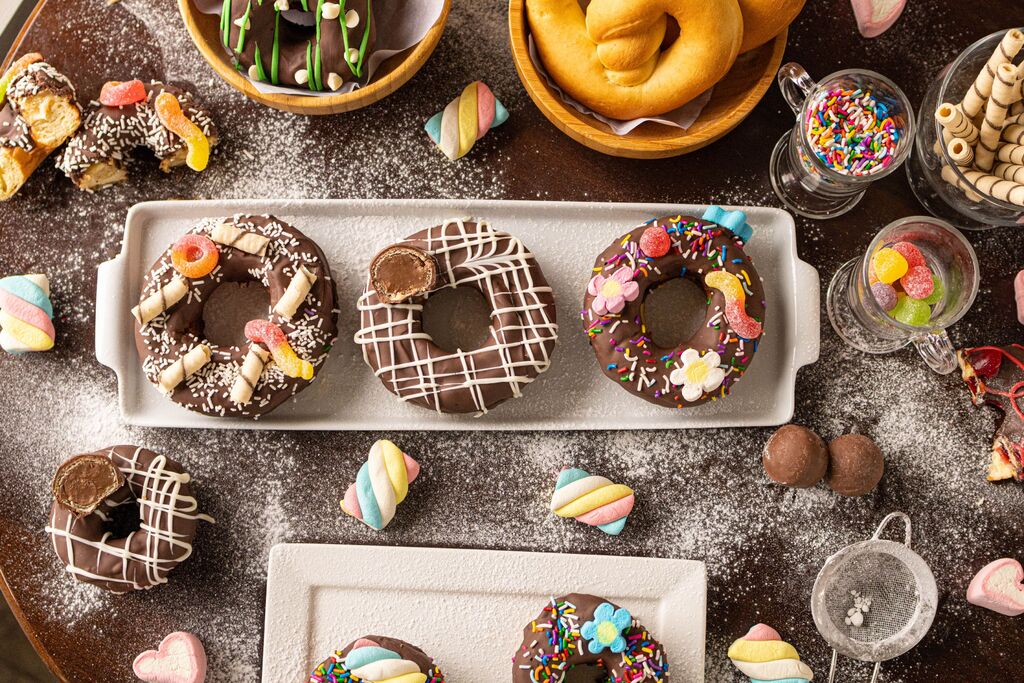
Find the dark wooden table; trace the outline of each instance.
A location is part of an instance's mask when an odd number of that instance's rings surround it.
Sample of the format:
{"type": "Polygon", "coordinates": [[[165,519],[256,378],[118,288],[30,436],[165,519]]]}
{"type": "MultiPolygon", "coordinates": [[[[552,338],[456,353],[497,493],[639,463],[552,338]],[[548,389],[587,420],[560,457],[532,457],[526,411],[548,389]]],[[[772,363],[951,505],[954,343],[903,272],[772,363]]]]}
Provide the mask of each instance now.
{"type": "MultiPolygon", "coordinates": [[[[122,427],[117,419],[115,378],[93,356],[95,266],[118,251],[125,212],[136,201],[161,198],[250,197],[448,197],[778,205],[767,179],[769,149],[794,120],[774,88],[741,127],[719,143],[683,158],[654,162],[619,160],[594,154],[564,137],[542,118],[521,88],[511,64],[502,0],[456,1],[443,42],[424,70],[399,92],[368,110],[310,120],[264,109],[221,84],[192,48],[171,0],[54,0],[41,6],[14,51],[40,50],[68,73],[85,96],[95,96],[104,81],[138,77],[190,82],[219,120],[223,140],[207,173],[161,176],[150,159],[139,164],[130,183],[97,195],[81,194],[47,165],[13,201],[0,206],[0,273],[43,271],[50,275],[59,312],[57,349],[46,355],[0,358],[0,565],[3,591],[53,672],[70,681],[129,682],[131,658],[174,629],[194,630],[207,643],[213,682],[258,679],[267,555],[272,544],[287,541],[474,547],[681,557],[704,560],[709,571],[707,681],[741,680],[724,656],[729,642],[758,620],[774,624],[824,679],[830,653],[810,620],[809,597],[816,574],[827,555],[869,535],[885,513],[902,509],[914,518],[914,543],[937,577],[942,602],[933,629],[915,650],[883,666],[883,681],[1006,681],[1023,677],[1021,623],[966,604],[963,594],[973,573],[994,557],[1022,556],[1022,488],[983,480],[996,414],[972,408],[958,377],[930,375],[912,350],[871,358],[843,347],[822,315],[822,360],[799,375],[797,419],[829,437],[857,428],[876,438],[888,458],[886,475],[876,494],[842,500],[823,488],[797,492],[768,484],[758,458],[769,429],[645,432],[405,434],[394,437],[424,461],[426,474],[388,532],[376,535],[338,514],[337,498],[378,434],[179,431],[122,427]],[[219,522],[200,531],[194,556],[161,589],[114,597],[74,583],[61,569],[44,535],[52,471],[68,456],[117,442],[135,442],[178,457],[193,472],[202,504],[219,522]],[[569,463],[628,480],[640,494],[638,507],[623,537],[614,539],[545,514],[554,472],[569,463]],[[420,126],[468,81],[484,78],[513,113],[509,123],[483,140],[468,159],[450,164],[429,146],[420,126]]],[[[867,66],[890,76],[918,103],[932,76],[970,41],[1024,21],[1020,0],[965,3],[948,0],[912,0],[898,26],[876,41],[858,37],[848,0],[811,0],[792,30],[787,56],[819,76],[844,67],[867,66]]],[[[828,222],[797,221],[801,255],[820,270],[823,288],[838,265],[865,248],[874,232],[892,220],[921,212],[901,172],[871,188],[865,201],[847,216],[828,222]]],[[[982,262],[982,290],[973,309],[951,332],[959,345],[1021,341],[1012,307],[1011,278],[1024,264],[1024,231],[999,230],[969,235],[982,262]]],[[[842,680],[866,680],[868,666],[843,662],[842,680]]]]}

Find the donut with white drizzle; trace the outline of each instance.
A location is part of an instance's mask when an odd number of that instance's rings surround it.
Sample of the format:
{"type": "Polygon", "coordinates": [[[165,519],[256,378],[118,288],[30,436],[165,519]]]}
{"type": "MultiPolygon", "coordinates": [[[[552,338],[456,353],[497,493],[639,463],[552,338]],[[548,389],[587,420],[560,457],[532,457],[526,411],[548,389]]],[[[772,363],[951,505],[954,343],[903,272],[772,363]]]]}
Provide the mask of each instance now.
{"type": "Polygon", "coordinates": [[[552,290],[532,253],[514,236],[492,228],[485,220],[460,219],[418,232],[397,245],[419,250],[435,260],[438,279],[432,288],[398,303],[386,303],[379,297],[370,278],[358,303],[361,326],[354,339],[362,348],[364,359],[387,389],[406,402],[443,413],[485,413],[504,401],[521,396],[524,387],[549,368],[557,337],[556,311],[552,290]],[[425,300],[442,287],[472,286],[481,292],[491,308],[489,335],[482,347],[469,351],[448,352],[437,346],[423,328],[422,314],[425,300]]]}
{"type": "Polygon", "coordinates": [[[655,404],[683,410],[726,397],[748,368],[763,335],[766,305],[763,283],[744,248],[744,242],[730,230],[713,222],[685,216],[669,216],[645,222],[612,242],[596,259],[591,280],[583,300],[582,323],[603,374],[627,391],[655,404]],[[702,323],[692,337],[673,348],[660,348],[652,341],[644,307],[646,295],[657,287],[681,276],[694,282],[705,292],[707,305],[702,323]],[[650,243],[644,236],[649,229],[653,233],[650,243]],[[648,250],[657,254],[646,253],[641,244],[649,244],[648,250]],[[730,297],[722,288],[735,290],[730,297]]]}
{"type": "Polygon", "coordinates": [[[167,582],[168,573],[192,554],[192,543],[199,521],[214,522],[213,518],[198,511],[198,504],[192,493],[190,475],[175,461],[141,447],[118,445],[90,454],[107,457],[123,475],[124,484],[100,503],[93,512],[80,517],[55,500],[45,532],[50,535],[55,552],[75,579],[118,593],[150,588],[167,582]],[[106,528],[116,507],[137,504],[141,528],[123,537],[113,537],[106,528]]]}
{"type": "Polygon", "coordinates": [[[146,377],[174,401],[191,410],[218,417],[238,417],[254,419],[273,410],[309,385],[314,380],[287,376],[259,344],[215,345],[205,335],[204,305],[221,283],[258,283],[268,290],[270,301],[267,320],[279,326],[296,355],[320,371],[337,336],[336,287],[326,258],[318,245],[294,227],[272,216],[236,215],[230,218],[205,218],[188,233],[209,237],[217,244],[220,259],[212,272],[200,278],[186,278],[175,270],[170,248],[158,259],[144,279],[138,305],[134,310],[137,347],[146,377]],[[174,387],[167,387],[167,379],[175,364],[184,361],[184,374],[173,377],[174,387]],[[288,293],[297,290],[297,297],[288,293]]]}

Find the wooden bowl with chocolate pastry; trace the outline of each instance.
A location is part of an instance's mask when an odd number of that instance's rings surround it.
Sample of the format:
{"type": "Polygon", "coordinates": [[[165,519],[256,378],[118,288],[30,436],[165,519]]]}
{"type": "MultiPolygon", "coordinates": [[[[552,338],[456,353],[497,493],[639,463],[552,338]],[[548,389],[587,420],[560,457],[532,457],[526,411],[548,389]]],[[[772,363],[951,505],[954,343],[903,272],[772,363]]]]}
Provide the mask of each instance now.
{"type": "Polygon", "coordinates": [[[179,9],[189,33],[203,57],[224,81],[250,98],[272,108],[305,115],[325,115],[355,110],[377,102],[398,89],[416,74],[436,48],[444,29],[451,3],[445,0],[440,16],[419,43],[388,58],[377,67],[369,83],[363,83],[366,66],[379,30],[376,21],[386,19],[370,0],[354,0],[347,3],[318,0],[267,0],[259,4],[243,0],[230,0],[224,5],[231,10],[226,19],[199,11],[196,0],[178,0],[179,9]],[[249,78],[275,85],[295,88],[295,94],[261,92],[249,78]],[[303,95],[301,89],[319,92],[338,91],[354,78],[364,84],[354,90],[319,96],[303,95]]]}

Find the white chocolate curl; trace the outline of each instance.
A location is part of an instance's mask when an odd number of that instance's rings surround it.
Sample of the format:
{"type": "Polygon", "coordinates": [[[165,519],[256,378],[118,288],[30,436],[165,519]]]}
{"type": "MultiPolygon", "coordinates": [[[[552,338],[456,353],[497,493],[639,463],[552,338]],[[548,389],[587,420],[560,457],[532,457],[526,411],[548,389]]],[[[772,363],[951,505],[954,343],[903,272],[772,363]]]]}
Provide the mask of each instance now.
{"type": "Polygon", "coordinates": [[[947,151],[952,161],[958,166],[965,167],[969,167],[974,159],[974,150],[966,141],[958,138],[954,138],[947,144],[947,151]]]}
{"type": "Polygon", "coordinates": [[[260,257],[264,257],[269,242],[268,238],[253,232],[243,230],[230,223],[222,223],[214,228],[211,234],[211,238],[214,242],[246,252],[260,257]]]}
{"type": "Polygon", "coordinates": [[[208,363],[211,358],[211,348],[204,343],[194,347],[162,372],[159,377],[159,388],[165,393],[169,394],[181,383],[208,363]]]}
{"type": "Polygon", "coordinates": [[[997,67],[1002,64],[1010,63],[1024,44],[1024,33],[1016,29],[1011,29],[1004,37],[991,56],[968,91],[960,107],[968,118],[973,118],[980,113],[991,94],[997,67]]]}
{"type": "Polygon", "coordinates": [[[963,113],[960,109],[950,103],[943,103],[937,108],[935,116],[937,122],[951,134],[955,137],[963,139],[972,145],[979,139],[979,130],[963,113]]]}
{"type": "Polygon", "coordinates": [[[131,313],[141,325],[145,325],[158,315],[174,306],[185,296],[189,288],[187,282],[179,276],[175,277],[156,292],[140,302],[141,303],[132,309],[131,313]]]}
{"type": "Polygon", "coordinates": [[[1000,143],[1000,139],[1008,109],[1011,103],[1016,87],[1015,75],[1017,70],[1012,64],[1002,64],[997,67],[991,95],[986,107],[984,120],[982,124],[978,148],[976,152],[976,166],[983,171],[990,171],[994,163],[996,150],[1000,143]]]}
{"type": "Polygon", "coordinates": [[[230,399],[237,404],[245,404],[249,403],[269,357],[269,352],[254,343],[250,347],[231,390],[230,399]]]}
{"type": "Polygon", "coordinates": [[[304,265],[300,265],[284,293],[275,306],[274,312],[286,319],[292,319],[299,307],[305,300],[317,278],[315,274],[308,270],[304,265]]]}

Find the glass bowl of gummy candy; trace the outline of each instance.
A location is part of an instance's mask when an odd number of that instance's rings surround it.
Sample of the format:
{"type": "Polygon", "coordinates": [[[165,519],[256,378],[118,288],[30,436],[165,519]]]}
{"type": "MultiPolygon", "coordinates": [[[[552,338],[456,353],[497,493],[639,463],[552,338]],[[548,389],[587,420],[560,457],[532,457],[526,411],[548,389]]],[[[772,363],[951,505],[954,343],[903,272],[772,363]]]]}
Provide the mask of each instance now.
{"type": "MultiPolygon", "coordinates": [[[[949,148],[950,132],[943,136],[943,128],[936,120],[936,113],[943,104],[957,109],[1007,35],[1006,29],[976,41],[936,75],[924,96],[918,119],[919,127],[912,154],[906,166],[908,180],[917,198],[931,214],[962,229],[977,230],[1024,223],[1024,206],[1020,203],[1024,190],[1009,192],[1011,185],[997,173],[1013,172],[1006,166],[1016,166],[996,159],[992,171],[981,171],[972,166],[974,162],[954,157],[949,148]]],[[[975,129],[979,129],[987,107],[981,106],[980,112],[969,119],[975,129]]],[[[1020,64],[1024,58],[1024,49],[1013,60],[1020,64]]],[[[1016,109],[1011,109],[1008,115],[1015,116],[1016,109]]],[[[975,141],[971,154],[978,148],[975,141]]]]}

